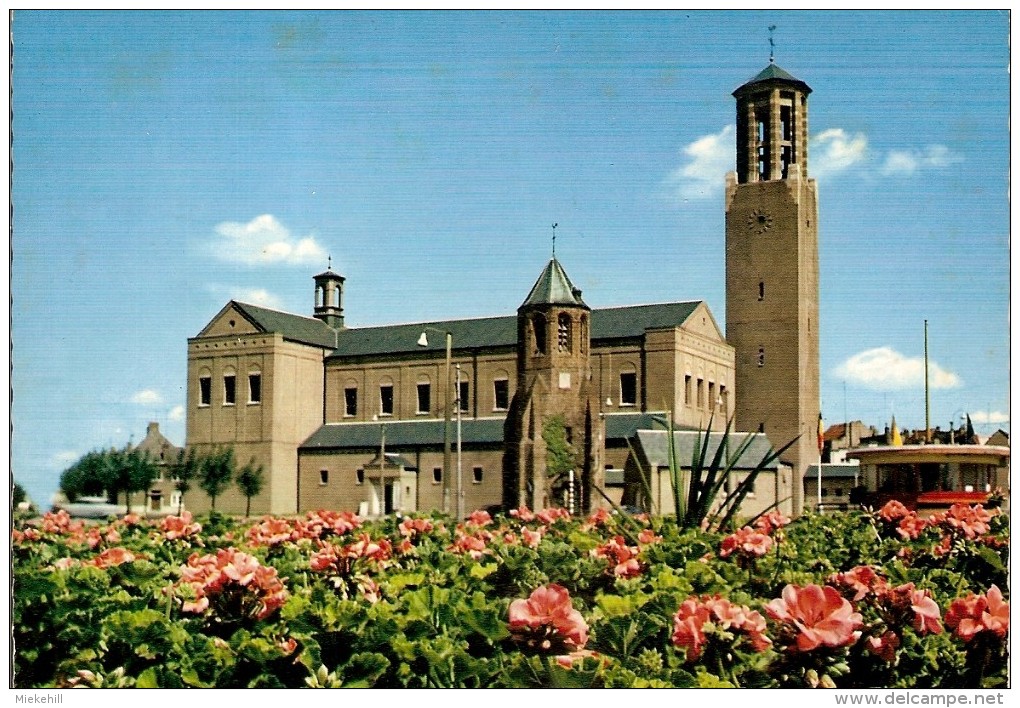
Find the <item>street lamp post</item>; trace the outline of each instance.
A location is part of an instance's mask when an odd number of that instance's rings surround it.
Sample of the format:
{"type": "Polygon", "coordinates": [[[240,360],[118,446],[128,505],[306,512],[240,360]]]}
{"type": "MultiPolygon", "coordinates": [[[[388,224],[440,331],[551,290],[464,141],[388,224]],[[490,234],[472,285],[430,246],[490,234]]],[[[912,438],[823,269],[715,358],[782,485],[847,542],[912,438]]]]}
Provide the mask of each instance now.
{"type": "Polygon", "coordinates": [[[444,400],[444,450],[442,479],[443,485],[443,513],[450,513],[450,495],[451,447],[450,432],[452,413],[452,405],[451,386],[452,332],[426,326],[418,340],[417,345],[424,347],[429,346],[427,335],[427,330],[431,330],[445,335],[445,374],[446,382],[444,400]]]}
{"type": "Polygon", "coordinates": [[[462,402],[460,398],[461,393],[460,376],[461,371],[460,364],[456,364],[456,387],[457,397],[455,402],[457,411],[457,434],[456,438],[457,456],[456,466],[457,468],[457,506],[458,520],[463,520],[465,517],[465,498],[463,486],[462,463],[462,402]]]}

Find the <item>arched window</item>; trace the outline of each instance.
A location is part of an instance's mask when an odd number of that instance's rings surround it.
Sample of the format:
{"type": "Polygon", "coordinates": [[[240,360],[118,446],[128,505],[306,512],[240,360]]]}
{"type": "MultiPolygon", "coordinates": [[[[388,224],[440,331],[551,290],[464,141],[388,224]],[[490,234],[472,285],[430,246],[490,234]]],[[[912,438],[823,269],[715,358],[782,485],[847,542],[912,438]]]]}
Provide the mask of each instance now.
{"type": "Polygon", "coordinates": [[[571,327],[571,319],[568,313],[560,313],[558,317],[558,350],[561,352],[568,352],[572,351],[572,345],[571,338],[572,334],[571,327]]]}
{"type": "Polygon", "coordinates": [[[543,355],[546,353],[546,330],[547,324],[545,316],[541,313],[534,313],[531,318],[531,323],[534,346],[533,353],[543,355]]]}

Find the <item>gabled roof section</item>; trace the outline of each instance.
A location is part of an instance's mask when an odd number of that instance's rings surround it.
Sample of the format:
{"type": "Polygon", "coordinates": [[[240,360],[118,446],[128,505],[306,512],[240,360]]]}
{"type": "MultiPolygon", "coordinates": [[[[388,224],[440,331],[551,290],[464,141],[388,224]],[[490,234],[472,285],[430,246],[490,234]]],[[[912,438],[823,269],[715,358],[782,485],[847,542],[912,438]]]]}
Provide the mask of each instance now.
{"type": "MultiPolygon", "coordinates": [[[[446,339],[441,332],[451,332],[455,350],[495,347],[515,347],[517,343],[517,316],[497,317],[402,324],[339,330],[337,349],[331,354],[330,358],[398,354],[405,354],[411,352],[444,352],[446,339]],[[428,332],[428,347],[418,347],[417,341],[423,331],[428,332]]],[[[594,346],[600,340],[642,337],[646,330],[682,326],[703,301],[692,301],[598,309],[591,312],[591,336],[594,346]]]]}
{"type": "Polygon", "coordinates": [[[757,84],[775,81],[788,83],[793,85],[806,94],[811,92],[810,87],[803,81],[795,77],[774,63],[770,62],[771,63],[751,79],[733,92],[734,97],[742,93],[746,90],[757,84]]]}
{"type": "MultiPolygon", "coordinates": [[[[299,450],[306,453],[333,450],[377,449],[381,447],[384,428],[387,449],[426,446],[442,446],[445,421],[440,420],[400,421],[330,424],[323,425],[300,446],[299,450]]],[[[504,418],[486,418],[463,420],[461,424],[461,439],[463,444],[502,444],[504,437],[504,418]]]]}
{"type": "Polygon", "coordinates": [[[637,337],[642,335],[647,330],[682,326],[703,301],[682,302],[608,308],[593,310],[591,317],[591,340],[637,337]]]}
{"type": "Polygon", "coordinates": [[[323,322],[317,319],[270,309],[255,305],[231,300],[225,309],[233,307],[252,324],[265,333],[279,333],[287,340],[333,350],[336,343],[336,333],[323,322]]]}
{"type": "MultiPolygon", "coordinates": [[[[728,438],[722,433],[713,432],[709,434],[704,465],[710,464],[719,448],[725,440],[729,449],[723,451],[724,461],[727,454],[735,454],[744,443],[746,438],[751,437],[751,441],[743,453],[732,464],[733,470],[754,470],[773,450],[772,445],[764,433],[750,433],[730,432],[728,438]]],[[[637,435],[639,448],[650,466],[655,468],[669,466],[667,431],[663,430],[638,430],[637,435]]],[[[674,446],[677,458],[682,467],[689,468],[692,463],[695,447],[703,445],[705,433],[700,431],[674,430],[674,446]]],[[[779,462],[778,458],[765,465],[764,469],[774,470],[778,468],[779,462]]]]}
{"type": "Polygon", "coordinates": [[[493,347],[514,347],[517,340],[517,317],[492,317],[486,318],[404,324],[358,328],[341,330],[338,337],[338,347],[331,356],[360,356],[417,352],[445,352],[445,337],[442,332],[451,332],[454,349],[467,349],[493,347]],[[422,347],[416,344],[423,331],[428,334],[428,346],[422,347]]]}
{"type": "Polygon", "coordinates": [[[548,263],[531,290],[521,307],[550,304],[560,304],[587,307],[581,298],[581,290],[574,286],[558,261],[554,257],[548,263]]]}

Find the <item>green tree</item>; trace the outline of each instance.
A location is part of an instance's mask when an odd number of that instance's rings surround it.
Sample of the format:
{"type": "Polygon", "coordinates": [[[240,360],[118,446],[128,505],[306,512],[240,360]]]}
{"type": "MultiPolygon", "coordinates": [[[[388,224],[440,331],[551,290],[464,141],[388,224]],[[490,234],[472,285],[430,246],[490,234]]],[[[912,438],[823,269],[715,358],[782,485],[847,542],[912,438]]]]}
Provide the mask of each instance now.
{"type": "Polygon", "coordinates": [[[228,487],[235,475],[235,463],[233,447],[227,447],[214,451],[202,460],[199,476],[199,487],[209,495],[211,511],[215,511],[216,498],[228,487]]]}
{"type": "Polygon", "coordinates": [[[546,467],[547,477],[551,479],[557,479],[576,468],[576,452],[568,439],[564,416],[560,415],[554,415],[547,418],[543,425],[542,436],[546,446],[546,467]]]}
{"type": "Polygon", "coordinates": [[[262,491],[264,484],[263,466],[256,464],[255,459],[253,458],[239,470],[236,478],[236,482],[239,488],[246,498],[246,509],[245,516],[250,517],[251,498],[256,496],[262,491]]]}
{"type": "Polygon", "coordinates": [[[61,474],[59,487],[69,501],[74,502],[79,496],[95,496],[108,494],[108,484],[110,480],[108,451],[89,451],[61,474]]]}
{"type": "Polygon", "coordinates": [[[148,452],[135,449],[123,452],[124,462],[127,469],[127,484],[125,490],[127,500],[126,505],[129,514],[131,510],[131,495],[135,492],[146,492],[158,476],[158,468],[148,452]]]}
{"type": "Polygon", "coordinates": [[[184,496],[192,487],[192,483],[200,477],[203,461],[193,446],[186,451],[182,448],[179,452],[177,459],[172,468],[172,476],[174,481],[175,489],[179,492],[178,515],[182,514],[184,496]]]}

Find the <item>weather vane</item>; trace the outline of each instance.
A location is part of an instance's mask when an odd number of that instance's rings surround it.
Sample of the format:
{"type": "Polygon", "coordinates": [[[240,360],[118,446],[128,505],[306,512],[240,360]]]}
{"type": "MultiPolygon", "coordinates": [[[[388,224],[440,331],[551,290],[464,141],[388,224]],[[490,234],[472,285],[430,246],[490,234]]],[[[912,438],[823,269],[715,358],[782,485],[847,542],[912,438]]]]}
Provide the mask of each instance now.
{"type": "Polygon", "coordinates": [[[328,265],[327,270],[331,270],[331,254],[329,254],[328,257],[328,265]]]}
{"type": "Polygon", "coordinates": [[[556,234],[555,230],[558,226],[558,222],[553,224],[552,225],[553,234],[552,237],[552,254],[554,260],[555,258],[555,248],[556,234]]]}
{"type": "Polygon", "coordinates": [[[774,32],[776,29],[776,25],[770,25],[768,28],[769,34],[770,56],[770,63],[774,63],[774,32]]]}

